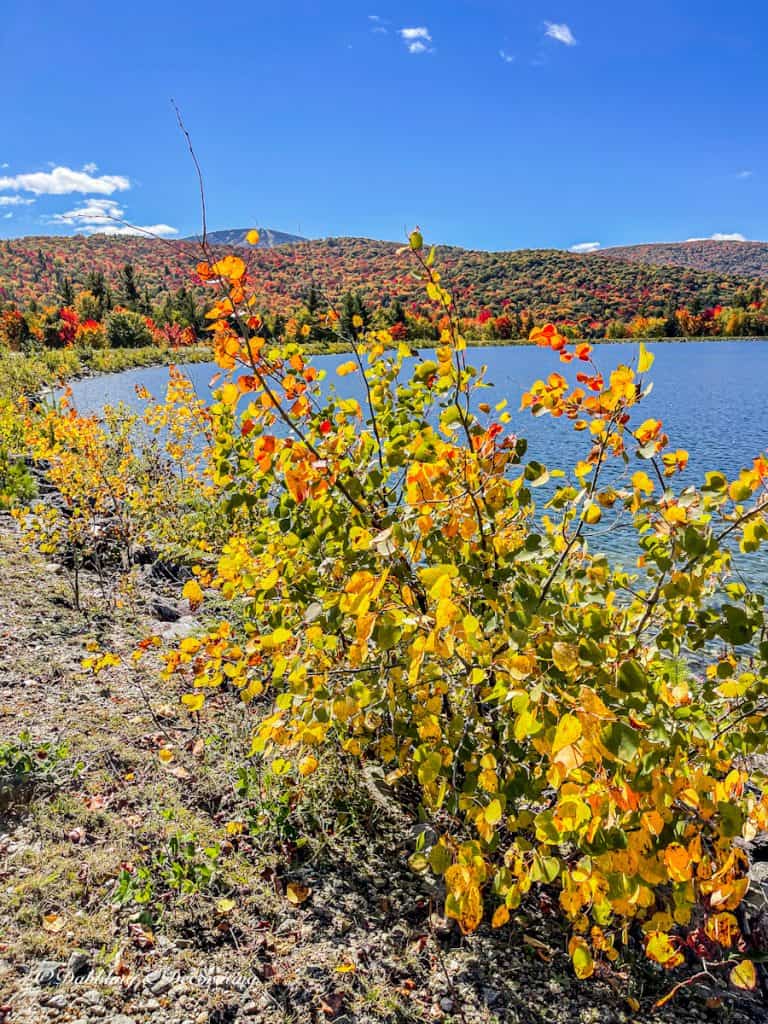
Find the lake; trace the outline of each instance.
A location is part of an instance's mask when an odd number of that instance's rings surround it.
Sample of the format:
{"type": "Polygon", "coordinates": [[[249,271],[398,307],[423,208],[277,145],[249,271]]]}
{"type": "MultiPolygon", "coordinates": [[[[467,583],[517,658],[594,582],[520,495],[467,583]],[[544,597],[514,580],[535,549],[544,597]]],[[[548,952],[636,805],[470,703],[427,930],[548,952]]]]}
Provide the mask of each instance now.
{"type": "MultiPolygon", "coordinates": [[[[681,480],[700,483],[706,470],[720,470],[730,477],[768,447],[768,341],[714,341],[702,342],[647,344],[657,358],[649,376],[655,387],[634,416],[636,424],[649,417],[662,420],[672,447],[687,449],[691,461],[681,480]]],[[[571,378],[583,363],[562,364],[551,351],[530,346],[468,348],[467,359],[473,366],[488,365],[487,377],[494,389],[482,396],[493,402],[507,398],[512,419],[509,428],[529,440],[527,458],[540,461],[551,469],[570,465],[587,454],[590,446],[589,434],[574,432],[568,422],[518,412],[521,393],[536,379],[557,371],[571,378]]],[[[167,367],[145,368],[72,382],[74,401],[81,413],[98,411],[103,405],[123,402],[135,408],[142,406],[135,389],[140,385],[162,398],[168,378],[167,367]]],[[[636,360],[637,344],[618,343],[595,345],[594,360],[605,376],[618,365],[636,360]]],[[[335,368],[350,357],[346,355],[312,357],[313,364],[328,371],[328,378],[342,395],[361,398],[360,383],[352,376],[337,378],[335,368]]],[[[210,394],[209,382],[218,369],[213,363],[182,366],[202,397],[210,394]]],[[[596,528],[592,544],[613,554],[629,555],[620,532],[596,528]]],[[[749,581],[768,591],[768,556],[750,566],[749,581]]],[[[633,460],[631,471],[639,467],[633,460]]]]}

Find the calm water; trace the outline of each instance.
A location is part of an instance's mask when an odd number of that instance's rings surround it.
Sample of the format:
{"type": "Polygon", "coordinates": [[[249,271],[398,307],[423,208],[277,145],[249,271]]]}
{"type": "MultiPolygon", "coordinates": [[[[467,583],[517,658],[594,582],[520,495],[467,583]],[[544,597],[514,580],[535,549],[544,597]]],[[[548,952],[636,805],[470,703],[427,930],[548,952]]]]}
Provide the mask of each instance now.
{"type": "MultiPolygon", "coordinates": [[[[751,463],[753,458],[768,447],[768,341],[722,342],[648,344],[657,358],[649,375],[655,387],[633,418],[638,423],[648,416],[662,420],[673,448],[682,447],[690,452],[689,466],[682,480],[700,483],[705,471],[718,469],[730,476],[751,463]]],[[[555,371],[571,377],[582,364],[563,364],[550,352],[530,346],[469,349],[469,363],[488,366],[487,378],[495,388],[483,396],[494,402],[507,397],[512,418],[509,428],[529,440],[528,455],[552,469],[568,465],[587,454],[590,444],[588,433],[575,433],[568,423],[518,412],[520,396],[533,380],[555,371]]],[[[139,408],[135,387],[142,384],[154,395],[162,398],[168,378],[167,368],[142,369],[74,382],[74,398],[80,412],[98,411],[104,404],[124,403],[139,408]]],[[[597,345],[594,360],[605,375],[619,364],[636,360],[638,346],[630,344],[597,345]]],[[[328,371],[328,382],[334,382],[340,394],[360,396],[354,377],[337,378],[335,368],[348,356],[316,356],[312,362],[328,371]]],[[[597,526],[592,544],[631,557],[621,530],[608,532],[597,526]]],[[[218,368],[213,364],[196,364],[184,368],[202,397],[210,394],[209,381],[218,368]]],[[[768,558],[748,571],[750,582],[768,591],[768,558]]],[[[629,472],[643,467],[632,461],[629,472]]]]}

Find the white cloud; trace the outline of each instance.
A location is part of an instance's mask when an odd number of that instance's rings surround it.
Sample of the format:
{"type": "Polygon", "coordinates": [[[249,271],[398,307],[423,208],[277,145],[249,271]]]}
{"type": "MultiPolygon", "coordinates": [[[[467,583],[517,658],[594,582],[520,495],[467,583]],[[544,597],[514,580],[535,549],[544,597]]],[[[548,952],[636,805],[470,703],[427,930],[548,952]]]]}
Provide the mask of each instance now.
{"type": "Polygon", "coordinates": [[[557,23],[545,22],[546,28],[545,35],[555,40],[568,46],[576,45],[576,40],[569,26],[565,23],[559,24],[557,23]]]}
{"type": "Polygon", "coordinates": [[[6,169],[10,166],[8,162],[2,162],[4,163],[0,164],[0,169],[6,169]]]}
{"type": "Polygon", "coordinates": [[[742,170],[737,173],[736,177],[739,179],[744,180],[748,179],[752,177],[754,173],[752,170],[742,170]]]}
{"type": "Polygon", "coordinates": [[[83,165],[82,170],[86,173],[90,174],[94,174],[98,169],[98,165],[94,162],[90,162],[83,165]]]}
{"type": "Polygon", "coordinates": [[[10,219],[13,217],[13,213],[11,212],[10,212],[3,215],[3,219],[10,219]]]}
{"type": "Polygon", "coordinates": [[[51,216],[51,223],[72,227],[84,234],[127,235],[151,235],[166,236],[178,234],[177,229],[167,224],[135,225],[125,222],[125,210],[119,203],[110,199],[87,199],[82,206],[51,216]]]}
{"type": "Polygon", "coordinates": [[[399,30],[401,36],[411,54],[419,54],[427,52],[431,52],[432,37],[427,27],[407,27],[399,30]]]}
{"type": "Polygon", "coordinates": [[[718,241],[747,241],[747,237],[740,233],[715,233],[710,236],[705,236],[686,239],[689,242],[709,240],[718,241]]]}
{"type": "Polygon", "coordinates": [[[149,236],[155,236],[164,237],[178,234],[178,229],[169,225],[163,223],[151,225],[131,225],[113,226],[101,228],[97,228],[87,232],[91,234],[102,234],[112,236],[124,235],[149,236]]]}
{"type": "Polygon", "coordinates": [[[601,248],[601,243],[594,241],[592,242],[584,242],[576,244],[570,247],[569,251],[575,253],[588,253],[596,251],[601,248]]]}
{"type": "Polygon", "coordinates": [[[0,177],[0,191],[21,191],[30,192],[36,195],[62,195],[76,193],[110,195],[117,191],[130,190],[131,184],[127,177],[119,175],[103,175],[97,177],[86,171],[78,171],[62,166],[56,166],[49,172],[36,172],[0,177]]]}
{"type": "Polygon", "coordinates": [[[504,49],[500,49],[499,54],[500,58],[506,63],[513,63],[515,60],[515,56],[508,54],[504,49]]]}
{"type": "Polygon", "coordinates": [[[34,203],[35,199],[29,199],[18,196],[0,196],[0,206],[9,206],[30,205],[34,203]]]}

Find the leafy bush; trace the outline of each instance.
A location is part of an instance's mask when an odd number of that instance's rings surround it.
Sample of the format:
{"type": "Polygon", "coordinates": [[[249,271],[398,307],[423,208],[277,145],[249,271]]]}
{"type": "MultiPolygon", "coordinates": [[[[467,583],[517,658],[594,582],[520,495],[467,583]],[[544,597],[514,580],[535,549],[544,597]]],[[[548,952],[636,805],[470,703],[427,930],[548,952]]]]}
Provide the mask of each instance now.
{"type": "Polygon", "coordinates": [[[143,316],[132,311],[121,309],[116,309],[107,316],[105,323],[106,334],[109,345],[114,348],[139,348],[151,345],[153,341],[152,334],[143,316]]]}
{"type": "Polygon", "coordinates": [[[763,600],[732,574],[733,544],[749,555],[768,539],[768,460],[762,456],[732,480],[711,472],[700,487],[675,484],[688,454],[671,448],[660,421],[638,418],[653,358],[641,345],[636,364],[621,366],[604,379],[587,344],[572,344],[552,326],[534,331],[533,340],[580,368],[575,383],[555,371],[523,395],[523,408],[570,422],[585,440],[583,456],[566,474],[526,459],[526,444],[511,432],[505,402],[490,406],[482,371],[468,365],[448,293],[415,232],[410,245],[429,298],[441,309],[444,327],[436,351],[411,360],[411,346],[394,346],[387,330],[366,331],[355,316],[344,339],[353,352],[337,373],[357,376],[361,401],[330,392],[296,346],[274,347],[256,334],[244,261],[231,255],[198,272],[228,284],[213,327],[217,359],[224,370],[247,369],[237,381],[225,380],[212,407],[215,479],[233,508],[246,507],[250,514],[221,551],[215,573],[201,567],[184,592],[195,606],[213,586],[233,612],[204,637],[187,639],[168,657],[168,672],[186,675],[196,685],[184,703],[199,712],[209,691],[225,684],[269,709],[255,730],[251,753],[302,775],[316,770],[315,748],[330,741],[351,757],[379,760],[404,801],[416,801],[427,824],[411,863],[444,881],[447,913],[468,933],[486,919],[499,928],[533,888],[553,885],[572,932],[569,947],[576,973],[585,978],[635,936],[651,959],[670,969],[702,956],[743,988],[755,987],[757,973],[737,916],[749,882],[743,842],[768,827],[763,777],[746,769],[744,756],[767,750],[768,648],[763,600]],[[636,534],[639,571],[627,572],[599,553],[599,533],[613,517],[636,534]]]}
{"type": "Polygon", "coordinates": [[[21,461],[10,456],[6,449],[0,448],[0,509],[6,510],[30,501],[35,495],[37,491],[35,482],[27,466],[21,461]]]}

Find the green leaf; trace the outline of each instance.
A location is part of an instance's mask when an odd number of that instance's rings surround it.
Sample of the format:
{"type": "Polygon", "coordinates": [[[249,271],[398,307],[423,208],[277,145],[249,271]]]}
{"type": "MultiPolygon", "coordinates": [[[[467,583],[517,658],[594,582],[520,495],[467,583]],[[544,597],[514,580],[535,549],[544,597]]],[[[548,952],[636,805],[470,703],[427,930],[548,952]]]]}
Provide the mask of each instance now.
{"type": "Polygon", "coordinates": [[[631,763],[634,759],[640,744],[639,734],[636,730],[621,722],[612,722],[603,729],[601,736],[602,741],[606,748],[619,760],[625,763],[631,763]]]}

